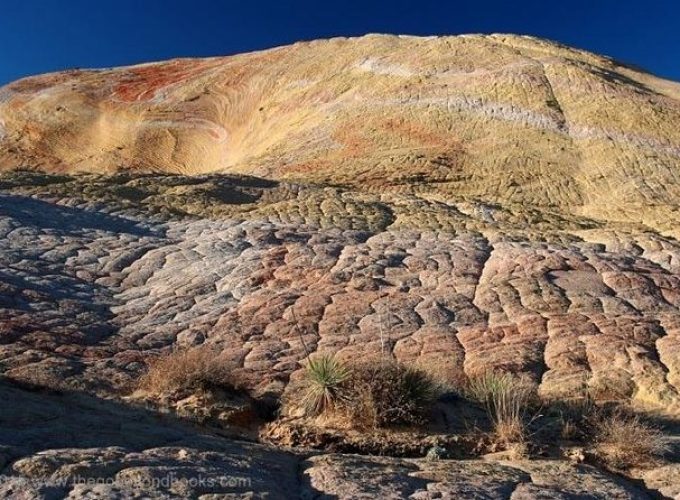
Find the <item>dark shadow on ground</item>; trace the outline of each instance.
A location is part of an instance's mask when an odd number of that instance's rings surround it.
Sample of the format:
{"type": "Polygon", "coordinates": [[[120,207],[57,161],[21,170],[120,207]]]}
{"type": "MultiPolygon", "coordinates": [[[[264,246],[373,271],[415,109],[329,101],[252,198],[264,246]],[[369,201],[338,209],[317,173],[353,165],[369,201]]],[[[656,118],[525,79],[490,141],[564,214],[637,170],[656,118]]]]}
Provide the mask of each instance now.
{"type": "Polygon", "coordinates": [[[0,216],[10,217],[19,222],[21,226],[32,226],[44,230],[57,230],[73,236],[79,235],[86,231],[98,230],[113,233],[125,233],[141,237],[146,236],[160,236],[141,223],[122,217],[99,212],[58,205],[33,198],[0,193],[0,216]]]}
{"type": "MultiPolygon", "coordinates": [[[[116,401],[106,400],[82,393],[56,391],[40,387],[21,385],[0,377],[0,469],[0,474],[7,476],[18,475],[12,464],[18,460],[48,450],[60,450],[48,462],[59,467],[75,467],[74,471],[86,477],[90,475],[110,477],[125,469],[148,469],[152,474],[167,474],[173,471],[178,477],[217,476],[248,478],[248,485],[236,485],[216,492],[244,493],[251,491],[261,494],[268,493],[270,498],[290,498],[299,494],[300,485],[298,476],[299,456],[267,446],[220,437],[169,416],[154,413],[144,408],[130,406],[116,401]]],[[[156,486],[162,493],[171,493],[161,484],[156,486]]],[[[45,478],[56,472],[45,470],[45,478]]],[[[196,498],[200,490],[186,498],[196,498]]],[[[145,493],[155,493],[152,487],[145,493]]]]}

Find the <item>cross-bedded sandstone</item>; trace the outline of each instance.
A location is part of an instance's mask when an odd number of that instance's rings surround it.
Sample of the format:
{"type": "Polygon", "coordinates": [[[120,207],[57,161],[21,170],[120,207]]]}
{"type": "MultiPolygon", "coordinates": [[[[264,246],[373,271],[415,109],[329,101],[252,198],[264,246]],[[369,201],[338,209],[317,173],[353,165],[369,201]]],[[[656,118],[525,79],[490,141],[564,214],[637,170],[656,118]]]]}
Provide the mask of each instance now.
{"type": "MultiPolygon", "coordinates": [[[[640,224],[666,232],[677,231],[680,155],[680,86],[600,56],[534,38],[508,35],[476,35],[428,38],[372,35],[310,42],[224,58],[182,59],[115,69],[72,71],[23,79],[0,89],[0,171],[24,166],[52,172],[166,172],[198,175],[217,171],[348,187],[374,193],[416,193],[447,202],[458,196],[474,197],[488,202],[537,209],[564,217],[578,216],[640,224]]],[[[322,213],[335,210],[331,201],[322,213]]]]}

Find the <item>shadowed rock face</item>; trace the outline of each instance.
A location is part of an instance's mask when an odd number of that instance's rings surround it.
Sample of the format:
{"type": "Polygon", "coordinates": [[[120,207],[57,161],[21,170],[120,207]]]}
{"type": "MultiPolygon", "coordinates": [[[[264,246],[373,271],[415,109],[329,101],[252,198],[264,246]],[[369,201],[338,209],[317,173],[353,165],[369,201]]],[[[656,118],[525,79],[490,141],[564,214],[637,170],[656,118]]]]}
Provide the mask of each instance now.
{"type": "MultiPolygon", "coordinates": [[[[432,498],[468,496],[496,499],[523,498],[601,498],[646,499],[644,492],[610,475],[589,467],[542,460],[520,464],[485,463],[478,461],[447,461],[433,463],[422,460],[318,454],[310,458],[301,453],[278,450],[269,446],[239,442],[204,433],[168,419],[162,420],[146,412],[80,395],[59,395],[29,392],[0,382],[0,397],[13,403],[0,414],[0,471],[3,475],[0,492],[3,497],[44,499],[139,498],[165,499],[194,498],[205,500],[216,498],[344,498],[432,498]]],[[[677,490],[653,477],[649,484],[668,495],[677,490]]],[[[669,478],[678,471],[671,464],[662,473],[669,478]]]]}
{"type": "Polygon", "coordinates": [[[192,174],[221,171],[347,185],[375,191],[411,192],[447,200],[456,195],[480,197],[491,202],[515,203],[597,218],[641,223],[671,231],[677,212],[680,160],[680,86],[595,55],[524,36],[476,35],[434,38],[379,36],[310,42],[232,57],[173,61],[109,70],[61,72],[22,80],[0,89],[0,170],[24,165],[51,171],[111,172],[124,169],[192,174]]]}

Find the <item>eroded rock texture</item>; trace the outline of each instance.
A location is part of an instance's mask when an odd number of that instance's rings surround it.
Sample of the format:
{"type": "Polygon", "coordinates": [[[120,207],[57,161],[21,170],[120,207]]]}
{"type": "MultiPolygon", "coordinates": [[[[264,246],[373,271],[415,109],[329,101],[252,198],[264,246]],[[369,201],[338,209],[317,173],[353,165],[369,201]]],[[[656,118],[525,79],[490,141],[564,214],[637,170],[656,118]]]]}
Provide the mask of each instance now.
{"type": "MultiPolygon", "coordinates": [[[[106,204],[75,197],[53,198],[84,184],[78,179],[59,184],[54,178],[46,194],[28,196],[16,185],[0,196],[2,335],[2,364],[7,376],[52,385],[65,384],[100,391],[119,390],[138,376],[149,353],[178,346],[209,344],[218,346],[226,360],[240,365],[256,391],[279,393],[309,351],[333,352],[349,358],[388,353],[403,361],[442,365],[468,374],[493,368],[529,373],[540,385],[541,394],[550,397],[582,397],[587,393],[598,399],[632,399],[671,410],[678,406],[680,382],[679,336],[680,332],[680,245],[672,238],[653,233],[615,232],[605,228],[543,231],[541,238],[505,229],[486,212],[454,204],[432,211],[440,216],[452,210],[467,218],[458,231],[436,230],[409,220],[409,215],[422,213],[422,204],[409,197],[371,200],[359,193],[341,192],[336,197],[352,201],[335,210],[335,224],[314,223],[314,216],[291,223],[292,208],[316,199],[318,188],[263,187],[238,208],[239,214],[205,217],[179,215],[167,206],[150,214],[147,206],[120,201],[106,204]],[[392,224],[370,231],[374,212],[390,212],[392,224]],[[266,202],[271,193],[283,189],[298,193],[288,201],[266,202]]],[[[231,180],[233,191],[253,182],[231,180]]],[[[164,178],[167,184],[186,182],[180,178],[164,178]]],[[[236,210],[235,205],[224,204],[223,210],[236,210]]]]}
{"type": "Polygon", "coordinates": [[[213,345],[230,366],[237,366],[254,397],[280,395],[309,352],[324,352],[355,359],[381,354],[447,371],[451,377],[496,368],[529,374],[545,398],[593,397],[598,400],[626,400],[677,415],[680,410],[680,214],[680,86],[601,57],[527,37],[495,35],[429,38],[373,36],[312,42],[226,58],[172,61],[110,70],[74,71],[23,79],[0,89],[0,265],[0,485],[0,496],[38,498],[205,498],[243,497],[438,498],[646,498],[646,494],[676,495],[677,466],[647,472],[637,488],[586,466],[544,461],[511,464],[296,454],[219,438],[111,401],[134,386],[150,356],[182,346],[213,345]],[[170,474],[180,478],[248,477],[248,484],[158,484],[170,474]],[[80,476],[115,479],[115,485],[85,485],[67,481],[80,476]],[[7,380],[27,386],[64,390],[64,395],[22,390],[7,380]]]}

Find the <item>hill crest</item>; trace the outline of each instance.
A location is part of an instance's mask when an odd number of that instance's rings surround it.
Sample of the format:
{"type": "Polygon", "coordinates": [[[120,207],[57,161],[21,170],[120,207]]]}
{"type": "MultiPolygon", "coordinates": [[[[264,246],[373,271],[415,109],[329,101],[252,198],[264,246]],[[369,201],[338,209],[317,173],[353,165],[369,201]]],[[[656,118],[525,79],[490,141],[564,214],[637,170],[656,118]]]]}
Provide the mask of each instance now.
{"type": "Polygon", "coordinates": [[[669,230],[667,219],[676,213],[679,196],[680,148],[680,84],[664,80],[596,55],[527,36],[503,35],[467,35],[440,37],[368,35],[360,38],[336,38],[295,44],[247,54],[201,59],[180,59],[105,70],[79,70],[27,78],[0,88],[0,170],[27,167],[49,171],[110,173],[121,170],[200,174],[218,172],[247,174],[280,180],[337,185],[377,192],[404,192],[445,201],[457,195],[508,205],[547,207],[569,214],[645,225],[660,230],[669,230]]]}

